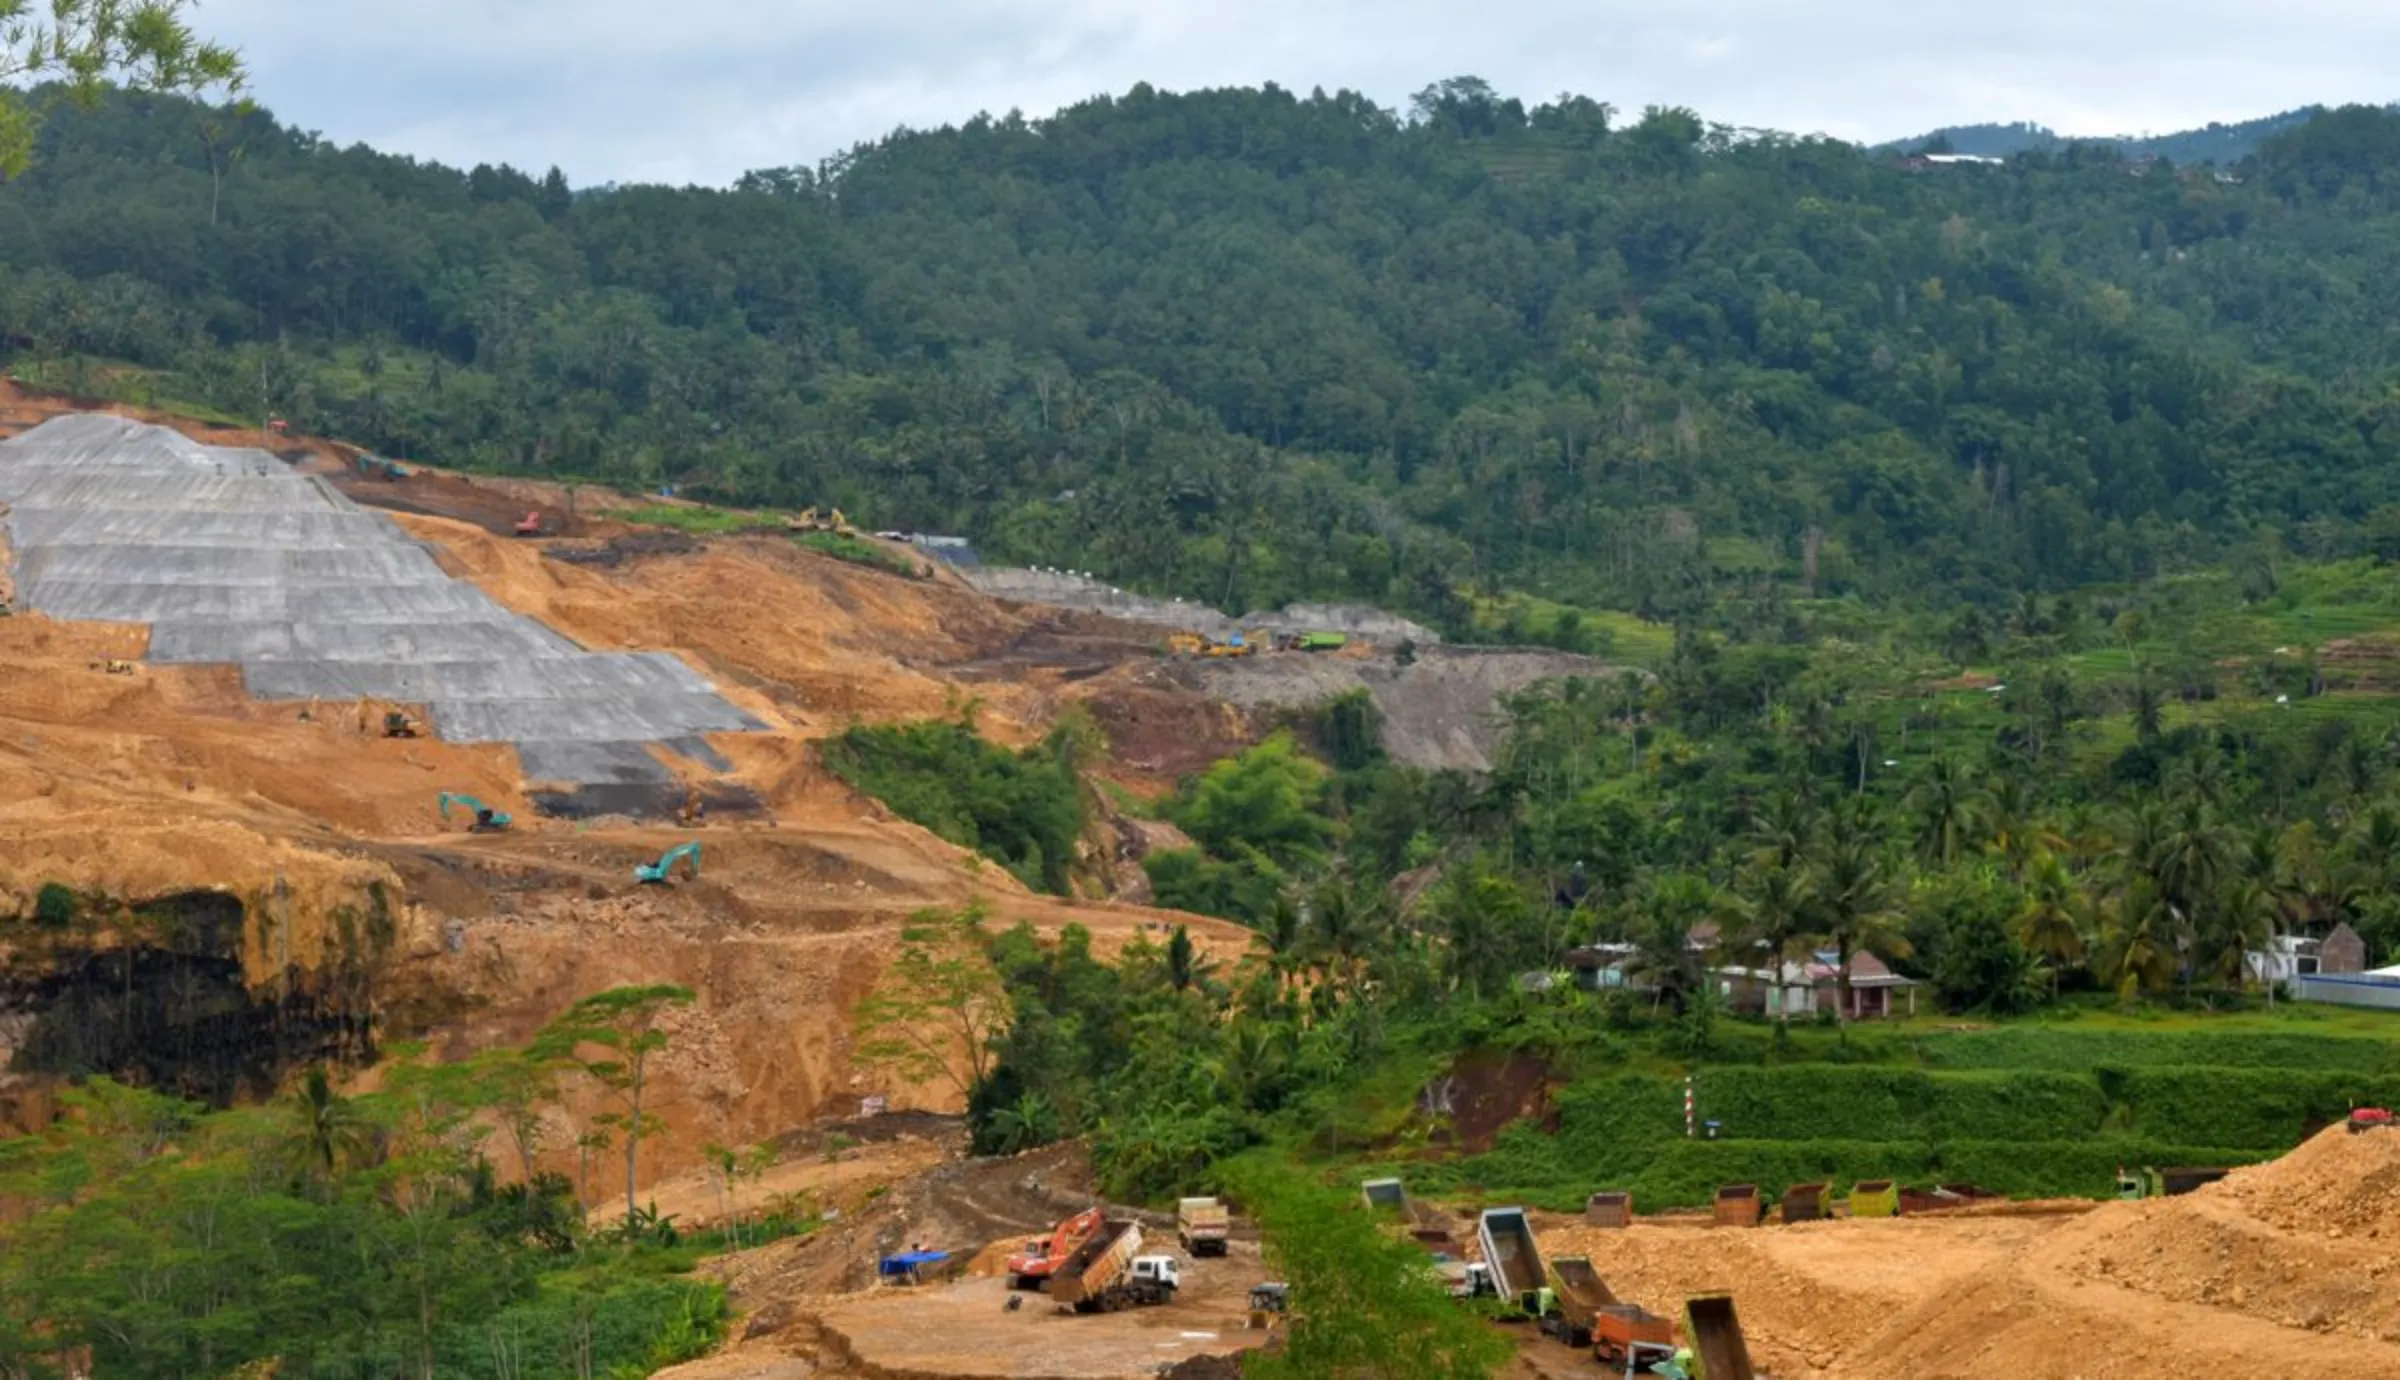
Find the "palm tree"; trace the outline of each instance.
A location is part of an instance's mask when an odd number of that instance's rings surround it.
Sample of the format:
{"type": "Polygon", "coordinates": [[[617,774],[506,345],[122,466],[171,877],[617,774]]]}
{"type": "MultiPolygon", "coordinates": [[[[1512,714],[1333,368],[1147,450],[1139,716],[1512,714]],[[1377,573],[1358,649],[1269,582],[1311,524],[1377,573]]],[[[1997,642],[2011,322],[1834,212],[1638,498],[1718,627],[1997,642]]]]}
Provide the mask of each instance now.
{"type": "Polygon", "coordinates": [[[2145,743],[2156,740],[2162,735],[2165,697],[2144,671],[2137,679],[2128,697],[2129,716],[2139,741],[2145,743]]]}
{"type": "Polygon", "coordinates": [[[1628,967],[1651,983],[1654,1009],[1662,1001],[1671,1001],[1678,1015],[1686,1011],[1691,995],[1705,985],[1709,977],[1704,953],[1694,944],[1693,929],[1722,909],[1711,889],[1700,879],[1677,873],[1652,884],[1644,900],[1645,921],[1632,938],[1636,948],[1628,967]]]}
{"type": "Polygon", "coordinates": [[[1803,866],[1773,866],[1762,863],[1744,871],[1736,898],[1743,930],[1771,953],[1772,988],[1778,1021],[1788,1020],[1785,998],[1784,972],[1791,946],[1808,934],[1814,917],[1816,898],[1809,875],[1803,866]]]}
{"type": "Polygon", "coordinates": [[[2172,976],[2176,965],[2175,916],[2149,876],[2136,872],[2121,892],[2105,935],[2100,966],[2102,976],[2116,989],[2120,1000],[2129,1003],[2141,991],[2163,986],[2172,976]]]}
{"type": "Polygon", "coordinates": [[[1904,955],[1909,948],[1896,929],[1897,912],[1894,889],[1887,874],[1885,860],[1875,838],[1871,811],[1863,807],[1843,812],[1815,878],[1819,917],[1837,956],[1837,991],[1840,1017],[1847,1021],[1851,1012],[1851,954],[1858,948],[1881,948],[1894,955],[1904,955]]]}
{"type": "Polygon", "coordinates": [[[295,1122],[293,1137],[287,1148],[302,1177],[321,1187],[328,1185],[344,1165],[367,1156],[376,1141],[376,1127],[360,1113],[353,1102],[334,1089],[323,1066],[312,1066],[287,1099],[295,1122]]]}
{"type": "Polygon", "coordinates": [[[1930,763],[1922,779],[1908,792],[1907,807],[1916,817],[1918,853],[1930,864],[1948,867],[1973,850],[1988,836],[1988,807],[1983,793],[1971,770],[1954,757],[1944,756],[1930,763]]]}
{"type": "Polygon", "coordinates": [[[1269,969],[1280,983],[1302,963],[1301,952],[1305,939],[1304,920],[1299,907],[1287,892],[1278,892],[1253,939],[1266,949],[1269,969]]]}
{"type": "Polygon", "coordinates": [[[2027,950],[2042,957],[2049,965],[2052,996],[2057,996],[2060,967],[2083,961],[2088,949],[2083,920],[2084,899],[2075,882],[2055,856],[2044,853],[2036,863],[2026,887],[2024,902],[2013,920],[2018,940],[2027,950]]]}
{"type": "Polygon", "coordinates": [[[1802,787],[1786,786],[1772,794],[1753,820],[1749,834],[1754,864],[1762,868],[1785,872],[1800,867],[1814,852],[1821,829],[1821,815],[1817,806],[1802,787]]]}
{"type": "Polygon", "coordinates": [[[2200,959],[2228,987],[2237,990],[2244,985],[2248,953],[2265,948],[2276,930],[2279,913],[2275,898],[2255,880],[2241,876],[2226,887],[2214,912],[2200,959]]]}
{"type": "Polygon", "coordinates": [[[2186,797],[2176,802],[2167,813],[2164,833],[2153,839],[2154,851],[2147,864],[2164,897],[2176,911],[2179,925],[2188,933],[2216,893],[2232,848],[2232,840],[2206,803],[2198,797],[2186,797]]]}
{"type": "Polygon", "coordinates": [[[1374,950],[1377,938],[1386,927],[1386,906],[1381,895],[1370,896],[1338,876],[1326,880],[1311,893],[1306,912],[1307,942],[1321,971],[1346,983],[1355,977],[1359,959],[1374,950]]]}

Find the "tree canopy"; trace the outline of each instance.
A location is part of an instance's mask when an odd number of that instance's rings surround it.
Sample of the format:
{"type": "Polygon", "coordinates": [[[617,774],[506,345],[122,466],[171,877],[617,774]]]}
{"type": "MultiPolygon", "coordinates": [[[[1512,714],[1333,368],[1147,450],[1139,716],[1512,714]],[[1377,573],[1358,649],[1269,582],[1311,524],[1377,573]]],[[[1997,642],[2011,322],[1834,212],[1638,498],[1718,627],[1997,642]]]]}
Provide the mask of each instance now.
{"type": "Polygon", "coordinates": [[[2021,591],[2144,577],[2218,557],[2266,526],[2321,556],[2358,547],[2400,493],[2391,382],[2400,359],[2393,113],[2341,108],[2281,130],[2235,166],[2181,168],[2083,144],[2023,154],[2005,166],[1921,166],[1842,143],[1724,127],[1680,108],[1624,113],[1584,96],[1534,106],[1466,77],[1429,86],[1404,117],[1351,92],[1129,90],[1034,121],[1012,116],[892,135],[816,166],[758,170],[732,188],[572,187],[561,172],[449,168],[328,142],[269,117],[129,94],[46,125],[40,166],[0,197],[0,346],[34,377],[305,425],[428,462],[608,479],[757,502],[837,502],[873,524],[967,533],[1000,558],[1088,567],[1121,583],[1251,607],[1307,596],[1364,598],[1458,629],[1499,589],[1676,617],[1710,596],[1972,600],[1997,610],[2021,591]]]}

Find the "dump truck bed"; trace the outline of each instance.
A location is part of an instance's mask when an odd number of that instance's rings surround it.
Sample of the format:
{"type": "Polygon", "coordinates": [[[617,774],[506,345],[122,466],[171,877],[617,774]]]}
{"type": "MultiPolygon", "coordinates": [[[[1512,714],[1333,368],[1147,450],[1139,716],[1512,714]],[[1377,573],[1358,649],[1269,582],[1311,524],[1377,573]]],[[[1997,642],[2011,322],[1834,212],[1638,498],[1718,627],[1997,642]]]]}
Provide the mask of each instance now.
{"type": "Polygon", "coordinates": [[[1520,1295],[1547,1287],[1548,1280],[1527,1215],[1521,1208],[1490,1209],[1481,1215],[1479,1231],[1486,1264],[1490,1269],[1503,1299],[1516,1300],[1520,1295]]]}
{"type": "Polygon", "coordinates": [[[1635,1346],[1670,1351],[1675,1343],[1675,1329],[1671,1320],[1651,1313],[1635,1304],[1613,1303],[1597,1309],[1591,1331],[1591,1341],[1597,1358],[1614,1364],[1625,1360],[1635,1346]]]}
{"type": "Polygon", "coordinates": [[[1123,1275],[1144,1241],[1138,1224],[1128,1220],[1108,1222],[1052,1272],[1047,1293],[1061,1305],[1078,1305],[1103,1293],[1123,1275]]]}
{"type": "Polygon", "coordinates": [[[1694,1360],[1693,1380],[1755,1380],[1755,1375],[1731,1295],[1700,1295],[1687,1300],[1686,1317],[1694,1360]]]}
{"type": "Polygon", "coordinates": [[[1565,1256],[1549,1262],[1549,1272],[1562,1317],[1579,1329],[1591,1329],[1600,1310],[1619,1301],[1596,1271],[1587,1256],[1565,1256]]]}

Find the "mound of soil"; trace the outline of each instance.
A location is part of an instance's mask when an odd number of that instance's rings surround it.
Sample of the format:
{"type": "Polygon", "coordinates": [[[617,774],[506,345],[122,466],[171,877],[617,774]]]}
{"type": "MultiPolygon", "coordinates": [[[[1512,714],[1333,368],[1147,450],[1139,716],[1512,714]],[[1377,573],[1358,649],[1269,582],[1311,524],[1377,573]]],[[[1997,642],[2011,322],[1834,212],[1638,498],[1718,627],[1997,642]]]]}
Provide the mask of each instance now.
{"type": "Polygon", "coordinates": [[[2380,1130],[2354,1135],[2339,1126],[2321,1133],[2279,1160],[2235,1170],[2220,1182],[2199,1191],[2210,1200],[2230,1202],[2257,1220],[2292,1231],[2322,1233],[2334,1230],[2351,1235],[2400,1239],[2400,1131],[2380,1130]]]}
{"type": "Polygon", "coordinates": [[[2276,1162],[2241,1171],[2182,1197],[2104,1205],[1944,1295],[1896,1315],[1873,1348],[1852,1353],[1865,1380],[1940,1375],[1980,1380],[2038,1374],[2101,1377],[2171,1377],[2298,1372],[2359,1375],[2400,1373],[2400,1277],[2388,1243],[2400,1237],[2400,1207],[2392,1193],[2400,1172],[2400,1138],[2384,1131],[2356,1137],[2333,1127],[2276,1162]]]}

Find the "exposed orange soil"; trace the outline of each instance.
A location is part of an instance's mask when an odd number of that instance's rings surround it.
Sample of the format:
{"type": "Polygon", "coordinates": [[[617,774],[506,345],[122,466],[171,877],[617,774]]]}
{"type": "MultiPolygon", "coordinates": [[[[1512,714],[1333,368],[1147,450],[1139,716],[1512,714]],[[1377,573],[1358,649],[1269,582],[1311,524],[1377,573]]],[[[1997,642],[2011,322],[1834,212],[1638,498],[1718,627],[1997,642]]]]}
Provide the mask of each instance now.
{"type": "MultiPolygon", "coordinates": [[[[698,1004],[675,1016],[657,1090],[669,1131],[645,1156],[645,1180],[695,1168],[702,1143],[753,1144],[885,1092],[896,1106],[954,1107],[954,1089],[890,1087],[850,1065],[849,1013],[892,957],[901,925],[918,909],[988,902],[996,924],[1084,925],[1104,953],[1184,923],[1204,946],[1230,958],[1248,943],[1238,926],[1134,906],[1033,895],[1006,873],[857,795],[813,764],[814,741],[851,723],[955,714],[974,700],[983,730],[1007,742],[1037,738],[1066,704],[1093,690],[1010,653],[1050,616],[997,605],[948,580],[907,580],[810,554],[775,536],[711,541],[684,553],[594,567],[545,558],[546,540],[518,540],[451,518],[397,515],[459,575],[593,648],[664,649],[681,655],[772,730],[713,738],[765,812],[706,823],[704,875],[695,883],[637,888],[631,869],[691,834],[647,824],[543,820],[527,804],[510,750],[363,732],[357,704],[255,703],[233,669],[138,666],[133,675],[108,675],[106,661],[141,657],[145,630],[0,617],[0,912],[27,913],[44,882],[131,899],[191,889],[227,888],[280,918],[248,935],[252,980],[326,963],[337,947],[329,917],[378,893],[397,903],[395,951],[379,989],[394,1036],[416,1023],[447,1053],[524,1038],[577,997],[618,983],[674,981],[695,988],[698,1004]],[[436,795],[462,790],[517,815],[513,833],[473,837],[437,818],[436,795]]],[[[1108,655],[1140,657],[1143,636],[1103,626],[1108,655]]],[[[185,428],[219,444],[260,439],[185,428]]]]}

